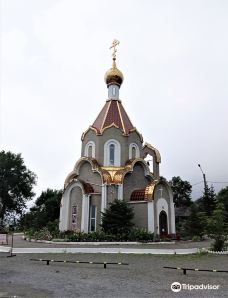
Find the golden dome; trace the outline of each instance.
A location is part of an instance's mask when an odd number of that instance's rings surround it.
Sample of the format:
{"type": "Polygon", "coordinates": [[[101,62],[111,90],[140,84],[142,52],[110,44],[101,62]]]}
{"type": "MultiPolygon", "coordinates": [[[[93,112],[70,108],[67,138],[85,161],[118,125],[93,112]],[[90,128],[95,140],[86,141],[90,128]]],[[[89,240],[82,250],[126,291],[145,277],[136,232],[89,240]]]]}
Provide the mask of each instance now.
{"type": "Polygon", "coordinates": [[[107,85],[109,86],[111,84],[118,84],[116,85],[121,86],[122,82],[123,82],[124,78],[122,73],[116,66],[115,58],[113,58],[113,63],[112,68],[109,69],[105,74],[104,79],[107,85]]]}

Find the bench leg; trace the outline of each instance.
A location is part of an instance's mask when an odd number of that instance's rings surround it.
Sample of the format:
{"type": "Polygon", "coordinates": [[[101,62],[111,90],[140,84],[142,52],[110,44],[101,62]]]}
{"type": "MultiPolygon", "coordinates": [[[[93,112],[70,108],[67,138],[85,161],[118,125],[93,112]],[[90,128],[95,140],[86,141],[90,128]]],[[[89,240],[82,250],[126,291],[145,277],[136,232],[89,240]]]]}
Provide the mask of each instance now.
{"type": "Polygon", "coordinates": [[[186,271],[188,270],[184,269],[183,270],[183,274],[186,275],[186,271]]]}

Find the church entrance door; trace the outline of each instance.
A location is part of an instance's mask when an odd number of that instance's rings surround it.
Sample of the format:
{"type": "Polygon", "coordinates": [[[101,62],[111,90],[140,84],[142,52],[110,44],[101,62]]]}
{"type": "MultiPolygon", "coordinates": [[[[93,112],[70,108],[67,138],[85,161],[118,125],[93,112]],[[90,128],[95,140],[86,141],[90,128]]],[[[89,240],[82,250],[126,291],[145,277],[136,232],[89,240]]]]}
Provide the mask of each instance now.
{"type": "Polygon", "coordinates": [[[163,236],[167,235],[168,233],[167,219],[167,215],[165,211],[161,211],[159,217],[159,225],[160,235],[163,236]]]}

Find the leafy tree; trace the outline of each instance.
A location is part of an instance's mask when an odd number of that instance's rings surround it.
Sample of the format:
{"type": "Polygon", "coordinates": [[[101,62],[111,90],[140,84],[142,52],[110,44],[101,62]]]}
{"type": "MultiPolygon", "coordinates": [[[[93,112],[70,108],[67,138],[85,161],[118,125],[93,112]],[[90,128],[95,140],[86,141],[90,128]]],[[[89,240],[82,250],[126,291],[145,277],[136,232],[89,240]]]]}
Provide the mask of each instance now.
{"type": "Polygon", "coordinates": [[[26,206],[26,201],[30,200],[34,195],[32,189],[36,182],[36,176],[33,172],[26,168],[24,161],[20,154],[15,154],[10,152],[0,151],[0,199],[1,203],[0,210],[0,225],[3,226],[4,222],[6,216],[12,213],[21,214],[23,210],[26,206]]]}
{"type": "Polygon", "coordinates": [[[130,229],[135,225],[131,222],[134,216],[133,208],[128,205],[127,202],[118,200],[114,200],[113,202],[109,204],[109,208],[104,211],[106,212],[102,212],[102,222],[101,226],[104,232],[110,233],[113,234],[123,234],[128,232],[131,230],[130,229]]]}
{"type": "Polygon", "coordinates": [[[184,228],[187,235],[192,237],[197,236],[199,236],[201,239],[204,234],[205,230],[205,225],[206,221],[205,216],[203,213],[199,212],[198,207],[197,205],[193,203],[190,208],[191,210],[191,211],[190,215],[185,224],[184,228]]]}
{"type": "Polygon", "coordinates": [[[216,194],[215,194],[213,186],[212,186],[209,188],[206,184],[206,187],[204,191],[203,196],[198,200],[197,201],[198,206],[199,204],[200,211],[205,212],[205,213],[207,216],[211,216],[216,207],[216,194]]]}
{"type": "Polygon", "coordinates": [[[225,209],[226,221],[227,223],[228,221],[228,185],[227,187],[222,189],[223,190],[218,191],[220,192],[218,193],[216,198],[219,203],[223,203],[225,209]]]}
{"type": "Polygon", "coordinates": [[[208,217],[207,224],[207,233],[210,238],[215,240],[214,241],[213,246],[213,250],[218,251],[222,251],[224,247],[224,245],[228,235],[228,231],[226,222],[225,221],[225,211],[224,206],[222,203],[218,203],[214,211],[213,212],[212,216],[208,217]]]}
{"type": "Polygon", "coordinates": [[[42,192],[40,196],[36,199],[35,204],[34,206],[30,208],[30,211],[23,216],[21,220],[21,225],[25,228],[33,228],[37,230],[47,226],[52,230],[56,228],[57,222],[59,218],[60,208],[60,204],[62,196],[62,190],[58,190],[47,189],[47,190],[42,192]]]}
{"type": "Polygon", "coordinates": [[[170,183],[173,192],[173,196],[174,202],[176,207],[187,207],[191,205],[191,196],[192,188],[191,184],[187,181],[182,180],[178,175],[177,177],[173,177],[170,183]]]}

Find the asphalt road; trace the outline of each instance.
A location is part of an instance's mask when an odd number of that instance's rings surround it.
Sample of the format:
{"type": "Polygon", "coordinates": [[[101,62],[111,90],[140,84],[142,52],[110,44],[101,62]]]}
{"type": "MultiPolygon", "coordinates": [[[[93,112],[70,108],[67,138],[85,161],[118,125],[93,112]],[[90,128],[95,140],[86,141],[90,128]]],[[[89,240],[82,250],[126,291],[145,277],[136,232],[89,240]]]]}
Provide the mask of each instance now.
{"type": "Polygon", "coordinates": [[[228,255],[214,255],[160,256],[149,255],[97,254],[51,254],[47,255],[43,254],[20,254],[9,259],[4,256],[0,256],[0,297],[54,297],[228,297],[228,273],[206,272],[196,272],[188,271],[186,277],[181,271],[164,269],[163,266],[189,267],[203,269],[213,269],[228,270],[228,255]],[[69,260],[123,262],[129,263],[129,266],[123,266],[107,265],[107,269],[104,269],[102,265],[84,264],[52,263],[48,266],[42,262],[30,261],[30,258],[49,258],[57,260],[69,260]],[[182,290],[178,293],[172,292],[170,287],[173,282],[178,282],[182,284],[199,285],[203,284],[220,285],[218,290],[182,290]]]}

